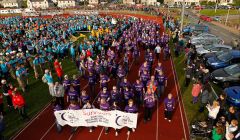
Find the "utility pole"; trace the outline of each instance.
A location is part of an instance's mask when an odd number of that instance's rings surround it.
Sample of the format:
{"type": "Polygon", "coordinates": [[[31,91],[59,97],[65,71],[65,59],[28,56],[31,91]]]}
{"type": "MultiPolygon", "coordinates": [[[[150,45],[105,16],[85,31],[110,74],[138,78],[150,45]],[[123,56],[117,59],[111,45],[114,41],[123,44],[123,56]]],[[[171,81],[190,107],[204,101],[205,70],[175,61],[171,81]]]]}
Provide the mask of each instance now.
{"type": "Polygon", "coordinates": [[[215,9],[215,14],[217,10],[217,6],[218,0],[216,0],[215,9]]]}
{"type": "Polygon", "coordinates": [[[184,15],[185,5],[185,0],[183,0],[182,5],[182,9],[181,13],[182,11],[181,16],[181,21],[180,32],[182,32],[183,28],[184,15]]]}
{"type": "Polygon", "coordinates": [[[225,23],[226,26],[228,20],[230,8],[228,8],[228,11],[225,23]]]}
{"type": "Polygon", "coordinates": [[[84,10],[86,10],[86,6],[85,3],[86,5],[86,0],[84,0],[84,10]]]}

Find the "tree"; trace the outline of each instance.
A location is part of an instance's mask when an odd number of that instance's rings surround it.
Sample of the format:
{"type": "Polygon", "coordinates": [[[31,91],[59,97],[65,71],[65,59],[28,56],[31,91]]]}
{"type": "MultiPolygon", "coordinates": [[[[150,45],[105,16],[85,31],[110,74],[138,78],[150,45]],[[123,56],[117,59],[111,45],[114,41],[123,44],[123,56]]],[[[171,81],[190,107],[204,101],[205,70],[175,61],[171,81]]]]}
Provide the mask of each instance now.
{"type": "Polygon", "coordinates": [[[164,2],[164,0],[157,0],[158,3],[159,1],[162,5],[164,2]]]}

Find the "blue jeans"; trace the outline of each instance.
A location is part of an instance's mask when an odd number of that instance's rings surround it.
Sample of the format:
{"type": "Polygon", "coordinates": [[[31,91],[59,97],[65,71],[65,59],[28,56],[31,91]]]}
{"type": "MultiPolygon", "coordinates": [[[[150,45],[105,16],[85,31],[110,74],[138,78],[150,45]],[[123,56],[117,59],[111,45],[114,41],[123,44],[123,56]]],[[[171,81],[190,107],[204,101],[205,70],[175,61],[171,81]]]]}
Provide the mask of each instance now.
{"type": "Polygon", "coordinates": [[[193,95],[193,102],[194,104],[198,102],[198,97],[194,97],[193,95]]]}

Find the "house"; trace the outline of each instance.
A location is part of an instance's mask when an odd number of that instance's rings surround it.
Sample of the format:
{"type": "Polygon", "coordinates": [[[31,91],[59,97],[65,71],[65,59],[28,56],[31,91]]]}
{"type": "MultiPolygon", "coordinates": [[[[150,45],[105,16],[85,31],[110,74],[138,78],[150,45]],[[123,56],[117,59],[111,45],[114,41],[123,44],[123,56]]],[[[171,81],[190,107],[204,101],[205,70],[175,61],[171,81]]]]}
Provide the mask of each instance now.
{"type": "Polygon", "coordinates": [[[2,6],[5,8],[17,8],[21,6],[20,1],[21,0],[3,0],[2,2],[2,6]]]}
{"type": "Polygon", "coordinates": [[[57,5],[57,6],[61,8],[74,7],[76,6],[76,4],[75,0],[58,0],[57,5]]]}
{"type": "Polygon", "coordinates": [[[89,0],[89,4],[90,4],[94,5],[99,4],[99,0],[89,0]]]}
{"type": "MultiPolygon", "coordinates": [[[[183,1],[184,0],[164,0],[164,4],[171,5],[175,5],[173,4],[177,5],[181,5],[183,1]]],[[[199,0],[185,0],[185,5],[191,5],[192,4],[199,5],[199,0]]]]}
{"type": "Polygon", "coordinates": [[[141,0],[141,4],[148,5],[156,5],[157,1],[158,0],[141,0]]]}
{"type": "MultiPolygon", "coordinates": [[[[234,3],[233,2],[233,0],[218,0],[217,3],[218,1],[219,5],[226,5],[234,3]]],[[[216,2],[216,0],[206,0],[209,2],[216,2]]]]}
{"type": "Polygon", "coordinates": [[[28,0],[27,2],[28,8],[36,8],[45,9],[49,8],[49,5],[48,0],[28,0]]]}
{"type": "Polygon", "coordinates": [[[123,4],[135,4],[135,0],[123,0],[123,4]]]}

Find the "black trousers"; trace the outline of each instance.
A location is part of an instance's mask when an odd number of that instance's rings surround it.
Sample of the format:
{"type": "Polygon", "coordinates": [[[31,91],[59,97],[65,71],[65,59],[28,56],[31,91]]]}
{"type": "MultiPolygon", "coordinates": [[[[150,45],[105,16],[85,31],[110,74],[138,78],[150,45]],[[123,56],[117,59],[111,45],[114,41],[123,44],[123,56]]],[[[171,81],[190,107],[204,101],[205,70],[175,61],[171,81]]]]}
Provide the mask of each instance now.
{"type": "Polygon", "coordinates": [[[60,105],[63,109],[64,107],[64,97],[56,97],[56,100],[55,105],[60,105]]]}
{"type": "Polygon", "coordinates": [[[28,118],[27,114],[26,113],[25,106],[24,106],[20,108],[18,108],[18,109],[20,116],[21,114],[22,119],[24,119],[28,118]]]}
{"type": "Polygon", "coordinates": [[[190,85],[190,81],[191,79],[186,77],[185,80],[185,87],[188,87],[189,83],[190,85]]]}
{"type": "Polygon", "coordinates": [[[93,84],[94,85],[90,84],[89,86],[90,90],[90,97],[94,99],[95,97],[95,85],[93,84]]]}
{"type": "Polygon", "coordinates": [[[144,120],[147,120],[152,118],[152,116],[153,108],[150,108],[145,106],[144,111],[144,120]]]}
{"type": "Polygon", "coordinates": [[[10,96],[6,96],[8,106],[11,107],[13,106],[11,97],[10,96]]]}
{"type": "Polygon", "coordinates": [[[167,118],[169,120],[173,119],[172,118],[172,112],[174,111],[166,111],[166,109],[164,113],[166,119],[167,118]]]}

